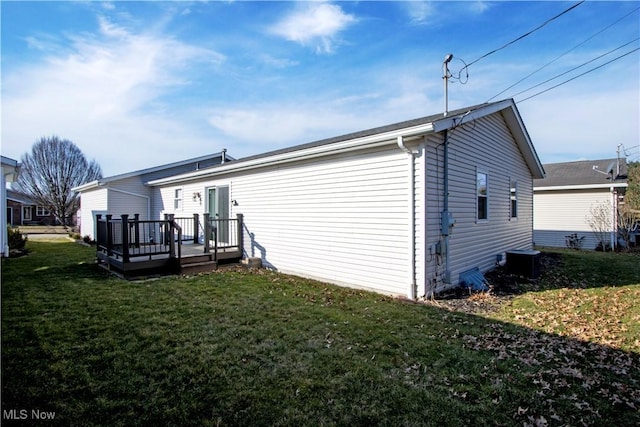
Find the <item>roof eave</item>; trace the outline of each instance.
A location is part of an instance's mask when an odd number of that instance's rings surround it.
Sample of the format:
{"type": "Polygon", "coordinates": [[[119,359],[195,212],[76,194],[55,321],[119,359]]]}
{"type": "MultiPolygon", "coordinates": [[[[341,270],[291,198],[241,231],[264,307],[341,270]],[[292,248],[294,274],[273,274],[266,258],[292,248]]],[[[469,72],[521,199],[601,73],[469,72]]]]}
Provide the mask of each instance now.
{"type": "Polygon", "coordinates": [[[545,172],[543,167],[521,117],[516,107],[515,103],[511,98],[497,102],[478,106],[464,113],[446,116],[434,122],[436,132],[439,132],[457,127],[463,122],[467,122],[499,112],[501,112],[531,172],[534,179],[544,178],[545,172]]]}
{"type": "Polygon", "coordinates": [[[533,186],[534,193],[536,191],[555,191],[578,190],[601,189],[624,188],[628,187],[628,182],[620,182],[618,183],[590,184],[572,185],[545,186],[533,186]]]}
{"type": "Polygon", "coordinates": [[[434,125],[432,121],[414,126],[358,138],[354,138],[323,145],[313,146],[299,150],[288,151],[271,155],[259,156],[245,160],[240,159],[230,163],[217,166],[213,168],[150,181],[145,184],[152,186],[169,184],[184,181],[213,176],[234,171],[251,169],[330,155],[395,143],[400,136],[410,139],[417,138],[434,132],[434,125]]]}

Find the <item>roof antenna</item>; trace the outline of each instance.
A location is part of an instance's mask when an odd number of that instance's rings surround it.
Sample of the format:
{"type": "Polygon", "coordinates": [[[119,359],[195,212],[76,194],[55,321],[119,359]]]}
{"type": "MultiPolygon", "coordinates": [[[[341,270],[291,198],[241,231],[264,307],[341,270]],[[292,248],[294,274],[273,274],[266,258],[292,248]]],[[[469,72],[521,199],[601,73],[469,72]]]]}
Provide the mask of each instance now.
{"type": "Polygon", "coordinates": [[[453,58],[453,54],[447,54],[444,59],[443,64],[443,70],[444,92],[444,116],[446,117],[448,113],[448,80],[451,75],[448,69],[448,64],[453,58]]]}

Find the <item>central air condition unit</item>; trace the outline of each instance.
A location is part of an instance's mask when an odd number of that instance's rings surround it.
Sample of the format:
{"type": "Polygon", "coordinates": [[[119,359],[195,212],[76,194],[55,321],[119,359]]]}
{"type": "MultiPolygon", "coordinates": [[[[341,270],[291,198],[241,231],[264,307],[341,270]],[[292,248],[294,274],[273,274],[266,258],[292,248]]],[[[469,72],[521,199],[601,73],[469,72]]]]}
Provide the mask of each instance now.
{"type": "Polygon", "coordinates": [[[507,252],[507,264],[506,262],[507,271],[512,274],[516,274],[531,279],[537,279],[540,275],[540,268],[541,264],[540,257],[540,251],[534,250],[513,250],[507,252]]]}

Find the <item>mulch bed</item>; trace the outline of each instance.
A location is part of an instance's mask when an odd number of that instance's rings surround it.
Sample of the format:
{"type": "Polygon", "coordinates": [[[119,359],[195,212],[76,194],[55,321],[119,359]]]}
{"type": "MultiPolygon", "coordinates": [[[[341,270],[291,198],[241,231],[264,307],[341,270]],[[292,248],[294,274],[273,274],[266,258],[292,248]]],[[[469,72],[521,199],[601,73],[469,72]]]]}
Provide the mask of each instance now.
{"type": "MultiPolygon", "coordinates": [[[[491,287],[488,292],[480,292],[470,293],[468,289],[462,288],[457,288],[445,294],[437,296],[435,300],[430,300],[431,304],[453,311],[457,311],[472,314],[486,314],[494,312],[518,295],[531,291],[540,290],[540,279],[531,279],[508,273],[504,267],[499,267],[483,275],[491,287]]],[[[541,275],[562,263],[560,254],[541,252],[541,275]]]]}

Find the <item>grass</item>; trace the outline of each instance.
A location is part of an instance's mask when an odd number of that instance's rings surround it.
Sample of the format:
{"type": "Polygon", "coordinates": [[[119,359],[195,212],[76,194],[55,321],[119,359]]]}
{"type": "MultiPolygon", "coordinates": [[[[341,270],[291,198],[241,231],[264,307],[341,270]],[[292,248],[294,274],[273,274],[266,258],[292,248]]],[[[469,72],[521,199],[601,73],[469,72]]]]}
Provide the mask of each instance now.
{"type": "Polygon", "coordinates": [[[511,305],[505,307],[494,318],[511,322],[524,326],[600,344],[640,353],[640,271],[640,253],[623,253],[579,252],[567,250],[555,251],[562,256],[562,266],[546,273],[542,281],[533,285],[522,285],[536,292],[529,292],[513,301],[511,305]]]}
{"type": "MultiPolygon", "coordinates": [[[[612,338],[612,345],[544,332],[544,327],[523,327],[528,293],[513,301],[512,318],[507,307],[494,320],[455,312],[269,272],[254,273],[232,272],[134,282],[109,277],[93,265],[94,249],[68,242],[29,242],[30,255],[2,261],[2,386],[3,422],[9,421],[7,410],[55,412],[55,425],[412,425],[454,426],[465,425],[638,425],[640,398],[639,352],[627,338],[612,338]]],[[[625,278],[609,283],[616,290],[638,291],[640,281],[624,258],[625,278]]],[[[567,254],[561,270],[571,275],[584,270],[567,254]]],[[[637,320],[632,309],[621,322],[630,329],[637,320]]],[[[534,293],[561,292],[561,286],[550,281],[549,289],[534,293]]],[[[612,263],[610,259],[595,258],[589,262],[612,263]]]]}

